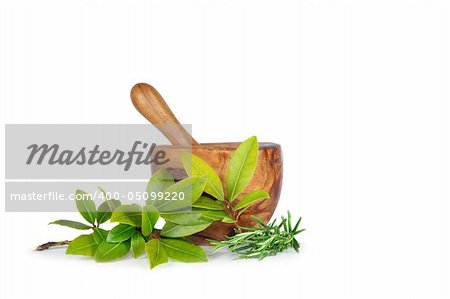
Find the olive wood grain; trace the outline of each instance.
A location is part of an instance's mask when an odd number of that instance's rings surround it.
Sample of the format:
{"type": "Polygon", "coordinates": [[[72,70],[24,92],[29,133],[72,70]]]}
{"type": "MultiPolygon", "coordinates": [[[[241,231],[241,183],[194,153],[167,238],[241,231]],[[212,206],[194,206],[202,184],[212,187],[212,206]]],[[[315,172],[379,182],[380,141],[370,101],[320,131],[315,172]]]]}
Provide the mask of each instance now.
{"type": "Polygon", "coordinates": [[[198,144],[179,122],[158,91],[150,85],[145,83],[137,83],[132,89],[130,95],[133,103],[136,108],[142,115],[159,129],[173,145],[183,145],[198,144]]]}

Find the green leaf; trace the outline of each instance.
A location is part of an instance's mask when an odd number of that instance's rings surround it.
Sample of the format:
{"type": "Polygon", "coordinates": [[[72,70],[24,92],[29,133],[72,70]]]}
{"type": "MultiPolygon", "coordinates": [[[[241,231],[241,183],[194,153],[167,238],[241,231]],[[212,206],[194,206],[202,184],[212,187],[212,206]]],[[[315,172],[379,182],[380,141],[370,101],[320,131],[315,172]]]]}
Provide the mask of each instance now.
{"type": "Polygon", "coordinates": [[[93,235],[95,240],[97,244],[99,244],[106,240],[107,236],[109,232],[103,229],[99,228],[94,228],[94,231],[93,235]]]}
{"type": "Polygon", "coordinates": [[[94,256],[95,253],[98,246],[96,242],[95,241],[93,234],[88,234],[90,235],[81,235],[71,241],[66,251],[66,254],[76,255],[89,256],[94,256]]]}
{"type": "Polygon", "coordinates": [[[141,227],[142,223],[142,208],[140,205],[136,204],[131,204],[129,205],[122,205],[116,208],[111,217],[110,221],[113,222],[117,222],[125,224],[129,224],[137,227],[141,227]]]}
{"type": "Polygon", "coordinates": [[[142,216],[142,234],[146,236],[149,236],[153,230],[153,229],[156,224],[159,217],[159,215],[158,211],[155,207],[148,205],[147,205],[143,207],[142,216]]]}
{"type": "Polygon", "coordinates": [[[80,230],[86,230],[91,228],[91,226],[84,224],[80,222],[68,220],[58,220],[48,223],[51,224],[55,224],[72,228],[80,230]]]}
{"type": "Polygon", "coordinates": [[[204,224],[207,222],[204,220],[200,220],[201,214],[199,211],[195,211],[187,210],[188,211],[169,212],[165,212],[161,213],[161,217],[165,219],[166,221],[178,224],[185,225],[193,225],[204,224]]]}
{"type": "Polygon", "coordinates": [[[95,253],[95,260],[98,262],[106,262],[121,258],[127,255],[130,249],[130,240],[127,240],[127,241],[119,243],[109,243],[106,241],[102,242],[98,247],[95,253]]]}
{"type": "Polygon", "coordinates": [[[96,207],[91,195],[79,189],[75,191],[76,199],[76,205],[79,212],[85,220],[92,224],[96,223],[95,222],[96,216],[96,207]]]}
{"type": "Polygon", "coordinates": [[[108,233],[107,238],[107,242],[112,243],[119,243],[127,240],[130,239],[133,233],[136,229],[135,227],[127,224],[120,224],[116,226],[108,233]]]}
{"type": "Polygon", "coordinates": [[[212,167],[198,156],[188,153],[182,153],[182,160],[186,173],[191,177],[204,177],[206,180],[206,185],[203,191],[211,195],[219,200],[224,201],[224,193],[222,183],[218,175],[212,167]]]}
{"type": "Polygon", "coordinates": [[[139,231],[134,231],[131,238],[131,244],[132,254],[134,258],[136,258],[140,257],[143,253],[145,249],[145,241],[142,235],[139,231]]]}
{"type": "Polygon", "coordinates": [[[162,236],[174,238],[188,236],[198,232],[202,231],[211,225],[211,223],[212,222],[195,225],[182,225],[169,222],[166,222],[160,233],[162,236]]]}
{"type": "Polygon", "coordinates": [[[252,177],[256,167],[258,155],[258,145],[257,138],[253,136],[241,143],[235,151],[232,156],[229,163],[226,181],[227,187],[227,192],[228,198],[231,202],[236,198],[238,194],[246,188],[252,177]]]}
{"type": "Polygon", "coordinates": [[[261,200],[270,198],[270,196],[266,191],[262,190],[255,190],[251,192],[242,197],[237,203],[234,207],[233,210],[235,211],[248,207],[261,200]]]}
{"type": "Polygon", "coordinates": [[[207,262],[207,257],[203,249],[198,246],[183,240],[175,239],[164,239],[160,239],[160,240],[168,256],[173,259],[178,261],[190,263],[191,262],[207,262]]]}
{"type": "Polygon", "coordinates": [[[145,247],[150,264],[150,268],[152,269],[157,266],[168,262],[168,256],[166,252],[159,239],[150,239],[145,245],[145,247]]]}
{"type": "Polygon", "coordinates": [[[161,217],[165,219],[166,221],[171,222],[177,224],[190,226],[195,225],[199,225],[209,223],[216,221],[223,221],[224,218],[229,217],[229,215],[223,211],[210,210],[204,209],[195,209],[191,210],[180,211],[170,212],[165,212],[161,213],[161,217]]]}
{"type": "Polygon", "coordinates": [[[201,212],[200,213],[200,219],[204,221],[210,221],[208,222],[219,221],[223,221],[224,218],[229,217],[229,215],[223,211],[206,210],[202,209],[196,209],[195,211],[201,212]]]}
{"type": "Polygon", "coordinates": [[[100,224],[105,222],[111,218],[112,214],[115,210],[115,209],[121,205],[120,201],[116,199],[110,199],[107,197],[107,193],[101,188],[99,188],[103,194],[104,199],[105,199],[103,203],[98,207],[97,212],[97,224],[100,224]]]}
{"type": "MultiPolygon", "coordinates": [[[[163,191],[175,183],[173,177],[166,169],[162,168],[155,172],[151,178],[150,179],[147,185],[146,191],[149,195],[152,192],[161,192],[163,191]]],[[[147,201],[146,199],[146,204],[153,204],[152,200],[148,199],[147,201]]]]}
{"type": "Polygon", "coordinates": [[[177,200],[158,200],[154,202],[154,206],[160,211],[166,212],[168,211],[172,211],[188,207],[193,203],[200,197],[203,192],[206,183],[205,178],[193,177],[191,178],[187,178],[180,181],[166,189],[164,193],[170,195],[177,194],[177,200]],[[184,196],[184,199],[180,200],[181,196],[181,192],[184,196]]]}
{"type": "Polygon", "coordinates": [[[227,216],[223,218],[222,221],[222,222],[227,223],[236,223],[237,221],[228,216],[227,216]]]}
{"type": "Polygon", "coordinates": [[[211,199],[205,196],[201,196],[198,200],[193,203],[192,206],[198,208],[202,208],[212,210],[224,210],[224,203],[218,200],[211,199]]]}

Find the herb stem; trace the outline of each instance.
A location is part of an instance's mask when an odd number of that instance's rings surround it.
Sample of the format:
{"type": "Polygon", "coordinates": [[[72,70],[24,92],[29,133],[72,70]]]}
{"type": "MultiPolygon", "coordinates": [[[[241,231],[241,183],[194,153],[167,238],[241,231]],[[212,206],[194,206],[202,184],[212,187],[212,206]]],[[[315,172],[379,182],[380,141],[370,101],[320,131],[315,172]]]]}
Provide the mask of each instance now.
{"type": "Polygon", "coordinates": [[[51,241],[40,245],[35,248],[36,251],[40,251],[47,250],[53,247],[60,246],[62,246],[69,245],[71,241],[70,240],[66,240],[64,241],[51,241]]]}

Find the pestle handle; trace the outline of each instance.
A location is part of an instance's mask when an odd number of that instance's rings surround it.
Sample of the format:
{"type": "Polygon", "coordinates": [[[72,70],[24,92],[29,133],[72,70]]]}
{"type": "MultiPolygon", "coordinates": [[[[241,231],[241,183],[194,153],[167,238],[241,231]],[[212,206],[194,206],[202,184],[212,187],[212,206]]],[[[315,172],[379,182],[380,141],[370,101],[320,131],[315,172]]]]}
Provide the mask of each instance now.
{"type": "Polygon", "coordinates": [[[173,145],[196,145],[198,144],[179,122],[162,97],[156,89],[150,85],[145,83],[139,83],[132,87],[130,96],[134,106],[141,114],[161,131],[173,145]]]}

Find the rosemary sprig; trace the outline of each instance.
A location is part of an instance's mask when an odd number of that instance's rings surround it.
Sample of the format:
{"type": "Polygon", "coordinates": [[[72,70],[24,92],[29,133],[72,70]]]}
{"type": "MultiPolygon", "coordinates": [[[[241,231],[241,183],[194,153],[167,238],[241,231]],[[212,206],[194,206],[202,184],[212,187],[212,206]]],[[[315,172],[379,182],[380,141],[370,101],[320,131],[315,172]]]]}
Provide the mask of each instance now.
{"type": "Polygon", "coordinates": [[[301,221],[301,216],[293,227],[292,225],[291,216],[289,211],[287,218],[281,216],[281,222],[277,224],[277,219],[275,219],[267,225],[260,219],[252,215],[251,217],[257,222],[258,226],[256,227],[237,227],[235,236],[227,236],[227,240],[222,241],[208,240],[215,247],[214,250],[215,251],[225,248],[231,252],[239,254],[239,258],[255,258],[262,259],[268,256],[272,256],[291,247],[297,252],[298,252],[300,245],[295,236],[304,231],[306,229],[299,229],[301,221]]]}

